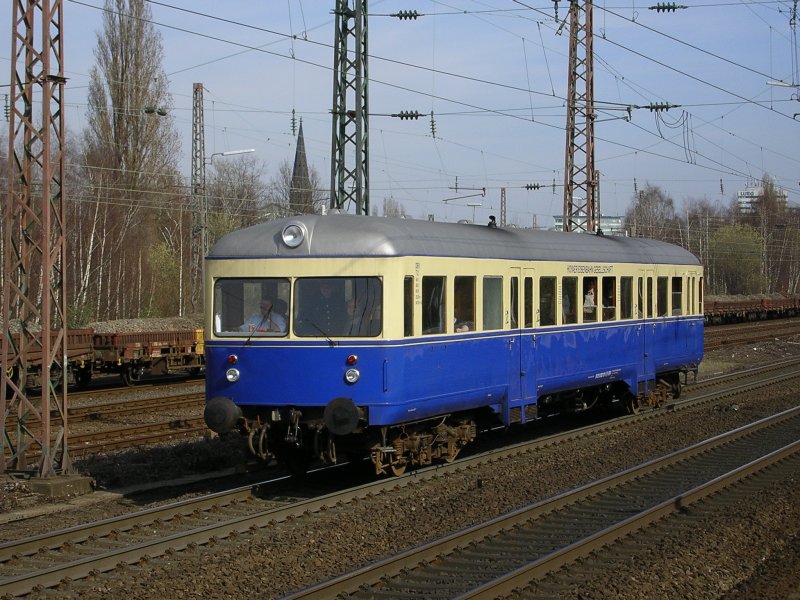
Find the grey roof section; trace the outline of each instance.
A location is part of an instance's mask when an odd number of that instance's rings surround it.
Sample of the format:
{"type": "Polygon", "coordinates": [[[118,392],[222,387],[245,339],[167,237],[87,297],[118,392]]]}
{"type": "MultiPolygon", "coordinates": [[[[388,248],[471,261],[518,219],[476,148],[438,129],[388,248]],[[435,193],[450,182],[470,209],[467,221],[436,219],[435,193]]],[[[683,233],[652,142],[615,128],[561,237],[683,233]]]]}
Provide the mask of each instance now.
{"type": "Polygon", "coordinates": [[[700,265],[698,258],[679,246],[648,239],[550,231],[494,228],[483,225],[432,222],[428,221],[338,214],[324,215],[304,215],[268,222],[230,233],[219,240],[209,252],[208,259],[322,256],[367,256],[371,257],[408,256],[458,256],[472,258],[496,258],[517,260],[564,261],[606,263],[660,263],[684,265],[700,265]],[[298,223],[307,230],[306,238],[298,248],[290,249],[282,241],[282,231],[290,223],[298,223]]]}

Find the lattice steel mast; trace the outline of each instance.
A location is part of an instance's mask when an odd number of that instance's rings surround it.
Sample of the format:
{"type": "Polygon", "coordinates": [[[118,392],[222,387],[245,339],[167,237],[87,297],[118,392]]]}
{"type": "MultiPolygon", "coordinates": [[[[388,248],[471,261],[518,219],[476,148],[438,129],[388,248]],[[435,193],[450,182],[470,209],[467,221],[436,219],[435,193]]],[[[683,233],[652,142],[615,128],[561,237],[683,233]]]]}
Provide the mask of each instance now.
{"type": "Polygon", "coordinates": [[[193,83],[192,139],[192,160],[191,164],[192,174],[191,218],[190,273],[191,305],[195,311],[201,306],[203,270],[203,261],[207,251],[207,207],[205,161],[204,126],[203,93],[203,83],[193,83]]]}
{"type": "Polygon", "coordinates": [[[46,477],[71,470],[67,439],[67,375],[65,368],[67,353],[66,285],[64,267],[66,255],[63,188],[64,174],[64,74],[62,26],[63,0],[14,0],[12,24],[12,72],[9,135],[8,189],[5,215],[2,314],[4,327],[0,371],[0,472],[11,470],[28,471],[27,456],[29,449],[39,453],[38,475],[46,477]],[[41,395],[28,394],[26,366],[32,360],[41,360],[41,395]],[[8,417],[13,414],[18,418],[13,426],[8,417]],[[12,328],[19,331],[12,337],[12,328]]]}
{"type": "Polygon", "coordinates": [[[354,7],[350,9],[349,0],[337,0],[335,9],[336,31],[334,47],[334,73],[332,122],[331,209],[345,209],[352,200],[355,204],[357,214],[369,214],[368,94],[367,51],[367,0],[354,0],[354,7]],[[351,37],[353,41],[353,53],[348,53],[348,43],[351,37]]]}
{"type": "Polygon", "coordinates": [[[565,231],[596,231],[599,217],[599,179],[594,167],[594,123],[596,115],[594,111],[592,5],[591,0],[571,0],[569,13],[570,25],[569,70],[567,102],[566,153],[563,218],[565,231]]]}

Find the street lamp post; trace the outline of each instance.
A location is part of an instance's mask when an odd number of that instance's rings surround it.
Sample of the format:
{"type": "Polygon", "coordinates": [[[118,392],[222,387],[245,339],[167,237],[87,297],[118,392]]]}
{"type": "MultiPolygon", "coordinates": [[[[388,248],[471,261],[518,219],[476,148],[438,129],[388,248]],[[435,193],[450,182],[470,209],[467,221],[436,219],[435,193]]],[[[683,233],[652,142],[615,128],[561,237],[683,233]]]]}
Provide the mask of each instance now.
{"type": "MultiPolygon", "coordinates": [[[[206,166],[212,164],[214,156],[229,156],[254,152],[255,149],[244,149],[213,153],[206,159],[201,133],[198,140],[195,140],[192,165],[192,196],[190,270],[191,303],[194,310],[200,305],[198,301],[202,294],[202,282],[204,278],[204,258],[208,251],[208,232],[207,228],[208,216],[208,192],[206,184],[206,166]]],[[[202,133],[202,127],[195,128],[202,133]]]]}
{"type": "MultiPolygon", "coordinates": [[[[203,256],[207,255],[208,249],[207,220],[208,216],[208,192],[206,184],[205,169],[203,171],[203,200],[201,230],[201,246],[203,250],[203,256]]],[[[248,149],[240,149],[221,152],[212,153],[205,162],[206,165],[212,165],[215,156],[230,156],[256,152],[254,148],[248,149]]]]}

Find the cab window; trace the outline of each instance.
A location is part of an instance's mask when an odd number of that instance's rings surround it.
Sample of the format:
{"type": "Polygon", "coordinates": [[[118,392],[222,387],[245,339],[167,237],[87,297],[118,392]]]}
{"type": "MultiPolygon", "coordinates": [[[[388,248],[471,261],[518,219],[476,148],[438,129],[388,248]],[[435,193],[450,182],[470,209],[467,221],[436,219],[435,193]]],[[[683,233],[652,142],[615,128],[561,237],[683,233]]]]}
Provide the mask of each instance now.
{"type": "Polygon", "coordinates": [[[220,278],[214,282],[214,320],[213,324],[214,334],[220,336],[261,336],[281,337],[286,335],[288,330],[290,291],[290,281],[286,278],[220,278]]]}

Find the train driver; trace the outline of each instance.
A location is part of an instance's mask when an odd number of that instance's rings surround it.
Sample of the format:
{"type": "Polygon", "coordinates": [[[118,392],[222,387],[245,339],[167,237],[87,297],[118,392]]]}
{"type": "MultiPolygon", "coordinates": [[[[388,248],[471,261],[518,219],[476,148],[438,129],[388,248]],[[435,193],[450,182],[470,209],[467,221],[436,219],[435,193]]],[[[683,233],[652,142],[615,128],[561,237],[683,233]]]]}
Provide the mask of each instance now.
{"type": "Polygon", "coordinates": [[[260,303],[260,310],[249,317],[240,327],[241,331],[248,332],[262,332],[285,333],[287,328],[285,317],[273,311],[273,301],[269,298],[263,298],[260,303]]]}

